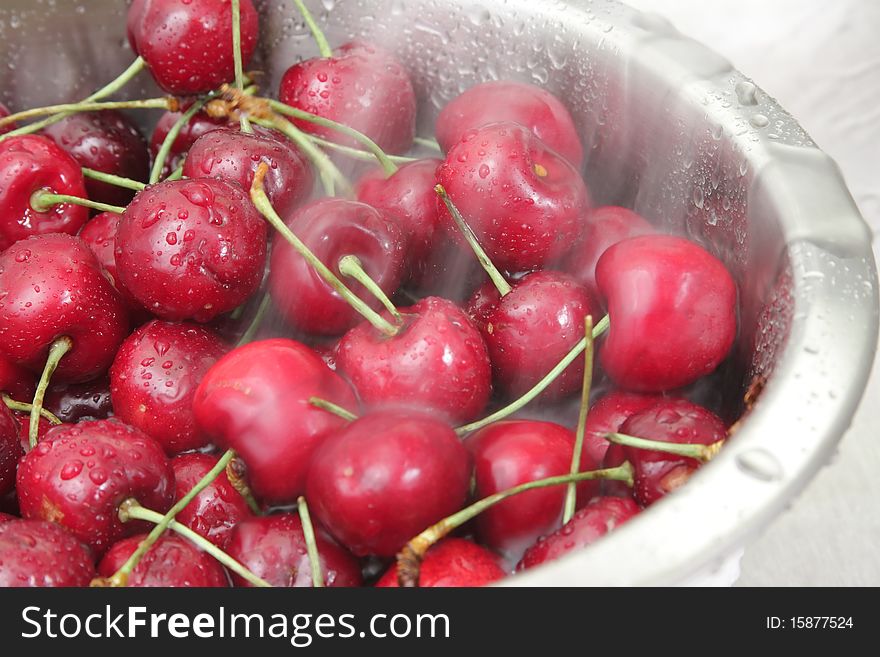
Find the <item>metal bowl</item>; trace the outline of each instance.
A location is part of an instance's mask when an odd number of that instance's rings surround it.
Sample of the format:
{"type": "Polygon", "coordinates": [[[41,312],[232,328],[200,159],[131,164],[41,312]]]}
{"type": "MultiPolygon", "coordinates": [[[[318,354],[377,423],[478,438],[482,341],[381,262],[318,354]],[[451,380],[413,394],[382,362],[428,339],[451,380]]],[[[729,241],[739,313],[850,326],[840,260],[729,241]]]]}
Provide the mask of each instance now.
{"type": "MultiPolygon", "coordinates": [[[[420,100],[420,132],[429,134],[440,106],[470,85],[494,78],[515,78],[543,85],[566,101],[580,127],[587,154],[585,176],[597,202],[629,205],[659,225],[689,236],[723,258],[738,282],[741,306],[740,332],[733,356],[714,379],[727,400],[728,414],[746,413],[729,445],[684,487],[592,547],[506,581],[515,585],[672,584],[716,562],[744,543],[783,510],[832,455],[861,398],[875,351],[878,320],[877,277],[868,231],[833,161],[815,146],[795,120],[719,55],[678,33],[668,22],[609,0],[536,1],[532,0],[313,0],[309,3],[333,42],[360,36],[395,50],[411,70],[420,100]],[[746,409],[740,401],[747,391],[758,398],[746,409]]],[[[115,76],[132,59],[124,34],[125,3],[118,0],[74,2],[6,0],[0,10],[0,99],[15,109],[75,99],[115,76]]],[[[267,72],[266,89],[275,89],[280,75],[295,59],[317,54],[309,35],[290,0],[263,1],[261,62],[267,72]]],[[[145,78],[128,92],[132,95],[156,92],[145,78]]]]}

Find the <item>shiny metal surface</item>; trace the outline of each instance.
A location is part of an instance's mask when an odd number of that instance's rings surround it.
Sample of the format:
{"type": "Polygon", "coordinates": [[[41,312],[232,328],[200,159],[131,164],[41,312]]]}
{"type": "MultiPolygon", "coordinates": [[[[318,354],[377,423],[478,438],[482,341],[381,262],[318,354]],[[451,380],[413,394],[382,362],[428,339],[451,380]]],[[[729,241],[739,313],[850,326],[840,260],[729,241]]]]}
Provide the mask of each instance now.
{"type": "MultiPolygon", "coordinates": [[[[784,110],[720,56],[680,34],[665,20],[607,0],[545,1],[315,0],[311,3],[332,42],[363,35],[397,51],[411,69],[421,102],[421,133],[428,134],[440,105],[479,80],[514,77],[546,86],[566,101],[580,126],[588,155],[585,175],[597,201],[629,204],[656,223],[686,234],[722,256],[738,280],[742,304],[741,330],[734,358],[724,372],[723,385],[731,398],[737,398],[752,380],[766,377],[766,388],[725,450],[686,486],[592,548],[508,581],[520,585],[650,584],[676,582],[699,568],[709,567],[776,516],[827,460],[850,421],[863,391],[876,345],[878,316],[877,277],[868,232],[834,164],[784,110]]],[[[5,0],[0,10],[0,99],[15,108],[77,98],[112,77],[133,58],[124,42],[124,3],[108,0],[81,2],[5,0]]],[[[269,90],[294,59],[317,53],[290,0],[262,2],[263,57],[269,90]]]]}

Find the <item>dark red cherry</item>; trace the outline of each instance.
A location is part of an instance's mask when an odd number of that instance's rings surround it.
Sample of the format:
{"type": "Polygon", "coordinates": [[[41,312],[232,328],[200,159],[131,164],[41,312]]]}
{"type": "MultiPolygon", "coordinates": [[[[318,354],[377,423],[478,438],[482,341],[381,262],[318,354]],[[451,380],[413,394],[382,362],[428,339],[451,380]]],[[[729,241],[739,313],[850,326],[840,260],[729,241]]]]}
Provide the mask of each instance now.
{"type": "Polygon", "coordinates": [[[0,524],[15,520],[19,519],[15,516],[4,512],[0,512],[0,524]]]}
{"type": "MultiPolygon", "coordinates": [[[[494,123],[468,132],[450,148],[445,161],[437,170],[437,177],[495,265],[502,269],[517,272],[542,268],[565,254],[578,237],[582,218],[590,206],[589,194],[578,171],[564,158],[547,146],[527,128],[513,123],[494,123]]],[[[464,246],[458,229],[442,201],[438,198],[443,225],[464,246]]]]}
{"type": "Polygon", "coordinates": [[[224,128],[211,131],[198,138],[190,148],[184,164],[183,175],[189,178],[221,178],[237,182],[246,190],[250,189],[257,167],[263,162],[270,166],[264,181],[264,189],[275,210],[282,216],[286,216],[310,196],[314,181],[314,175],[309,163],[290,141],[277,132],[255,127],[252,135],[233,128],[224,128]]]}
{"type": "MultiPolygon", "coordinates": [[[[240,522],[233,528],[226,552],[255,574],[276,587],[309,587],[313,585],[311,565],[299,515],[284,513],[269,516],[255,517],[240,522]]],[[[315,540],[325,587],[357,587],[362,585],[361,569],[357,559],[327,536],[321,528],[315,528],[315,540]]],[[[236,586],[251,586],[242,578],[233,574],[233,581],[236,586]]]]}
{"type": "Polygon", "coordinates": [[[38,212],[31,206],[31,198],[35,192],[43,190],[58,194],[86,197],[86,188],[80,165],[67,153],[46,137],[37,135],[20,135],[3,140],[0,144],[0,252],[15,242],[32,235],[52,233],[76,234],[89,217],[88,208],[66,203],[54,205],[47,212],[38,212]]]}
{"type": "MultiPolygon", "coordinates": [[[[143,182],[147,181],[149,174],[150,156],[145,139],[132,121],[119,112],[108,110],[97,112],[75,113],[45,128],[42,132],[73,157],[82,167],[143,182]]],[[[85,185],[90,200],[116,205],[125,205],[132,199],[134,192],[126,188],[86,178],[85,185]]]]}
{"type": "MultiPolygon", "coordinates": [[[[206,133],[228,125],[228,118],[213,118],[202,112],[197,112],[182,128],[173,142],[161,175],[163,179],[178,168],[183,162],[189,150],[198,138],[206,133]]],[[[172,112],[168,111],[161,116],[155,127],[151,137],[149,146],[151,155],[155,159],[165,139],[172,128],[182,116],[182,112],[172,112]]]]}
{"type": "Polygon", "coordinates": [[[364,403],[370,406],[402,405],[432,411],[451,422],[466,422],[474,419],[486,407],[491,391],[491,368],[484,341],[465,313],[449,300],[429,296],[411,307],[399,309],[404,323],[395,336],[389,337],[365,322],[347,332],[340,341],[337,352],[338,370],[349,379],[364,403]]]}
{"type": "Polygon", "coordinates": [[[606,434],[618,432],[622,424],[632,415],[647,409],[664,399],[658,395],[642,394],[616,390],[608,393],[594,402],[590,408],[586,420],[584,439],[584,451],[590,454],[591,460],[601,464],[611,443],[606,439],[606,434]]]}
{"type": "Polygon", "coordinates": [[[84,422],[53,428],[18,464],[17,487],[22,517],[48,520],[59,524],[89,546],[98,557],[121,538],[150,528],[143,522],[122,522],[118,517],[119,504],[132,497],[144,506],[164,514],[172,504],[174,493],[173,471],[160,445],[145,434],[114,419],[84,422]]]}
{"type": "Polygon", "coordinates": [[[348,384],[305,345],[289,339],[275,339],[256,342],[234,349],[214,364],[204,377],[195,394],[193,409],[198,425],[221,447],[235,449],[247,466],[249,481],[254,494],[267,503],[290,503],[304,492],[306,474],[315,448],[332,433],[346,424],[344,420],[309,403],[310,397],[317,397],[337,404],[353,412],[357,412],[357,402],[348,384]]]}
{"type": "Polygon", "coordinates": [[[115,241],[121,215],[109,212],[105,212],[97,215],[88,221],[81,230],[79,236],[93,253],[101,266],[109,277],[111,282],[126,303],[135,319],[149,316],[142,306],[119,280],[115,255],[115,241]]]}
{"type": "Polygon", "coordinates": [[[14,399],[18,401],[28,401],[32,399],[34,394],[36,385],[35,376],[32,372],[18,365],[0,352],[0,391],[9,395],[14,399]]]}
{"type": "Polygon", "coordinates": [[[313,514],[332,535],[356,555],[393,556],[406,542],[431,525],[461,508],[466,498],[471,476],[470,456],[453,430],[446,424],[423,412],[389,411],[374,412],[355,421],[327,438],[314,454],[307,482],[307,495],[313,514]]]}
{"type": "Polygon", "coordinates": [[[256,290],[264,273],[267,238],[266,224],[239,184],[228,181],[207,178],[164,182],[150,187],[139,193],[126,209],[118,226],[115,257],[121,282],[147,310],[166,320],[192,319],[205,322],[240,305],[256,290]]]}
{"type": "Polygon", "coordinates": [[[203,447],[209,443],[208,437],[197,427],[192,409],[192,404],[196,389],[207,371],[229,348],[212,330],[191,323],[154,320],[136,330],[120,346],[110,370],[111,394],[114,413],[122,421],[141,430],[159,442],[169,455],[203,447]]]}
{"type": "MultiPolygon", "coordinates": [[[[397,290],[403,275],[405,248],[404,238],[396,223],[387,215],[365,204],[341,199],[327,198],[309,204],[292,215],[285,223],[313,253],[342,279],[352,292],[376,309],[381,305],[363,286],[339,273],[339,260],[347,255],[356,255],[368,275],[390,296],[397,290]]],[[[301,332],[319,335],[339,335],[362,321],[361,317],[308,263],[288,242],[276,239],[271,256],[269,286],[274,304],[290,326],[301,332]]]]}
{"type": "MultiPolygon", "coordinates": [[[[158,539],[145,553],[130,574],[126,585],[136,587],[229,587],[229,581],[224,568],[212,557],[185,539],[172,534],[166,534],[158,539]]],[[[97,570],[100,577],[110,577],[116,573],[136,550],[147,534],[140,534],[120,540],[111,547],[99,562],[97,570]]]]}
{"type": "Polygon", "coordinates": [[[736,308],[737,292],[733,279],[722,262],[699,246],[683,238],[663,235],[647,235],[622,241],[609,248],[601,257],[596,269],[596,280],[601,295],[606,301],[611,327],[599,351],[602,368],[619,387],[633,391],[656,392],[682,387],[713,371],[727,355],[733,343],[737,328],[736,308]]]}
{"type": "Polygon", "coordinates": [[[44,408],[56,415],[62,422],[73,423],[83,420],[92,420],[105,419],[113,413],[110,394],[110,382],[108,377],[103,376],[92,381],[81,383],[57,383],[49,386],[45,398],[44,408]]]}
{"type": "MultiPolygon", "coordinates": [[[[11,131],[17,127],[15,123],[8,123],[0,126],[0,135],[4,134],[11,131]]],[[[11,113],[7,107],[7,106],[0,102],[0,119],[4,118],[10,115],[11,113]]]]}
{"type": "Polygon", "coordinates": [[[594,499],[576,513],[568,523],[551,534],[541,538],[527,550],[517,566],[517,570],[524,570],[559,558],[576,549],[581,549],[593,543],[636,515],[640,509],[632,500],[618,497],[599,497],[594,499]]]}
{"type": "MultiPolygon", "coordinates": [[[[234,77],[231,3],[225,0],[139,0],[130,7],[127,25],[128,37],[135,52],[144,58],[157,84],[168,93],[181,96],[196,95],[210,91],[234,77]]],[[[251,0],[241,0],[241,51],[245,67],[255,51],[259,34],[258,16],[251,0]]]]}
{"type": "Polygon", "coordinates": [[[19,424],[12,412],[0,401],[0,497],[14,490],[17,465],[19,459],[24,453],[19,438],[19,424]]]}
{"type": "MultiPolygon", "coordinates": [[[[444,539],[430,548],[421,563],[418,587],[478,587],[487,585],[504,577],[505,573],[501,567],[497,556],[489,550],[470,541],[453,537],[444,539]]],[[[385,573],[374,586],[378,587],[398,587],[397,566],[395,562],[385,573]]]]}
{"type": "Polygon", "coordinates": [[[14,519],[7,522],[0,522],[0,587],[85,587],[95,576],[95,570],[89,550],[72,535],[54,523],[32,520],[14,519]]]}
{"type": "MultiPolygon", "coordinates": [[[[226,471],[217,477],[194,498],[176,517],[176,521],[188,527],[221,548],[226,545],[233,527],[242,521],[251,517],[252,513],[241,493],[231,484],[226,471]]],[[[218,457],[208,454],[190,453],[176,456],[170,461],[175,475],[176,488],[175,501],[179,501],[185,495],[217,464],[218,457]]]]}
{"type": "Polygon", "coordinates": [[[74,346],[61,360],[52,380],[74,382],[94,379],[108,368],[118,347],[128,331],[128,316],[123,302],[103,273],[93,254],[79,238],[61,234],[37,235],[20,241],[0,253],[0,354],[36,372],[42,371],[49,347],[59,336],[69,336],[74,346]]]}
{"type": "Polygon", "coordinates": [[[577,167],[582,166],[583,150],[578,131],[568,110],[557,97],[542,88],[526,83],[502,80],[482,83],[472,87],[448,103],[439,114],[436,123],[436,137],[444,151],[448,151],[469,131],[491,123],[504,122],[518,123],[529,129],[542,141],[577,167]]]}

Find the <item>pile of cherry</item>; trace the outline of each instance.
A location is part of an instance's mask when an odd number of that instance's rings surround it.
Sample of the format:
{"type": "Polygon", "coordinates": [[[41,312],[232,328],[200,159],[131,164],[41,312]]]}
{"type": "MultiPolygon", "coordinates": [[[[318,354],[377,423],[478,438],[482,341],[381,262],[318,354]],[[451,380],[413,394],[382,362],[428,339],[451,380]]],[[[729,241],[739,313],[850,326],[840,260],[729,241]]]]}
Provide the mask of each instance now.
{"type": "Polygon", "coordinates": [[[715,413],[687,399],[684,389],[715,370],[727,356],[736,335],[736,286],[721,261],[683,237],[659,234],[646,219],[622,207],[594,207],[581,173],[584,154],[572,116],[553,94],[529,84],[500,81],[477,85],[445,105],[436,123],[436,158],[406,156],[430,148],[433,140],[415,138],[416,97],[405,67],[391,54],[361,41],[331,49],[302,3],[298,3],[323,56],[296,63],[284,75],[276,101],[262,95],[244,70],[258,42],[258,17],[250,0],[133,0],[127,34],[138,59],[120,78],[81,103],[18,112],[0,123],[0,510],[0,585],[268,586],[482,585],[588,545],[678,487],[722,446],[729,428],[715,413]],[[168,97],[116,103],[105,99],[145,68],[168,97]],[[121,109],[164,108],[149,145],[121,109]],[[468,285],[466,298],[452,298],[450,280],[468,285]],[[581,395],[577,422],[562,411],[581,395]],[[536,410],[563,423],[523,418],[536,410]],[[355,185],[339,168],[354,163],[355,185]]]}

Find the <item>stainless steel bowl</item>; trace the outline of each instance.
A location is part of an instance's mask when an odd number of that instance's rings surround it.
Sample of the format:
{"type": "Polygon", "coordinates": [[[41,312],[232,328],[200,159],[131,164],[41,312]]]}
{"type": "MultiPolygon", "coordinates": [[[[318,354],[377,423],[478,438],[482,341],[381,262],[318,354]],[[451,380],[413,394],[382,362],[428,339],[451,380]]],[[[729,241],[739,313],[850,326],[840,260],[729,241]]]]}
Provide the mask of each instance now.
{"type": "MultiPolygon", "coordinates": [[[[878,320],[877,275],[867,230],[833,161],[815,146],[795,120],[723,58],[677,32],[668,22],[609,0],[311,0],[311,6],[333,42],[360,36],[395,50],[410,68],[421,101],[420,132],[429,134],[439,107],[467,87],[490,78],[516,78],[541,84],[560,96],[574,113],[587,149],[586,177],[598,202],[630,205],[656,223],[690,236],[722,257],[738,280],[742,308],[739,340],[722,382],[734,413],[745,390],[764,388],[726,449],[684,487],[593,547],[508,581],[517,585],[672,584],[716,562],[745,542],[784,509],[833,453],[862,395],[875,350],[878,320]]],[[[0,99],[15,108],[73,100],[112,77],[132,59],[124,37],[124,1],[5,0],[0,11],[0,99]]],[[[270,90],[291,62],[317,53],[292,1],[271,0],[262,3],[262,60],[270,90]]],[[[130,95],[154,92],[147,79],[131,88],[130,95]]]]}

